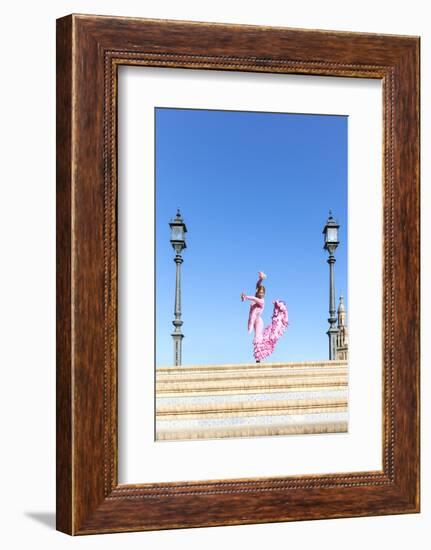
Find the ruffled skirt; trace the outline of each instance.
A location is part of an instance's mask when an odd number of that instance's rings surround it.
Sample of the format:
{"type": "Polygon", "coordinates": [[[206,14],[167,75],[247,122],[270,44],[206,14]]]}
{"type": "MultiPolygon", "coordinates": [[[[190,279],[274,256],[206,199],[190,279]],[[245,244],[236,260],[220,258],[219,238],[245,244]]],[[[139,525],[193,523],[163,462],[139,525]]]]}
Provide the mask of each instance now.
{"type": "Polygon", "coordinates": [[[271,355],[277,342],[284,332],[288,324],[288,312],[286,304],[282,301],[274,301],[274,308],[271,322],[264,330],[262,335],[254,338],[253,345],[254,350],[253,353],[256,361],[261,361],[271,355]]]}

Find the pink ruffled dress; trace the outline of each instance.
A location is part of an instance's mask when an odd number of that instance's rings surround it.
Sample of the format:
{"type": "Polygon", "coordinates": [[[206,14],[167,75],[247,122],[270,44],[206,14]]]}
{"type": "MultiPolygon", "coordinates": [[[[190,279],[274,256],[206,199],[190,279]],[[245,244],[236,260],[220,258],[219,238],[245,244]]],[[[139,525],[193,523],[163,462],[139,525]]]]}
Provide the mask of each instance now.
{"type": "MultiPolygon", "coordinates": [[[[274,307],[271,322],[264,330],[264,324],[261,315],[264,309],[265,304],[264,299],[253,296],[244,296],[244,299],[252,302],[250,308],[248,322],[248,330],[250,334],[254,330],[255,333],[253,341],[253,353],[255,360],[260,362],[272,354],[277,342],[284,332],[288,324],[288,311],[285,302],[279,300],[273,301],[274,307]]],[[[262,283],[261,277],[256,284],[256,289],[262,283]]]]}

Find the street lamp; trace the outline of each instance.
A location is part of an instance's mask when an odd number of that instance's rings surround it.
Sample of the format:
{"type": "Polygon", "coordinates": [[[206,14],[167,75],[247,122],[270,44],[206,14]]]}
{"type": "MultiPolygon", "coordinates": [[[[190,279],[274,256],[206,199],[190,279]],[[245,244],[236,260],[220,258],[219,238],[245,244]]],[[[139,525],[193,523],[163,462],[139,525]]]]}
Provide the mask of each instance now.
{"type": "Polygon", "coordinates": [[[172,246],[176,253],[174,260],[176,264],[176,277],[175,296],[174,319],[172,322],[174,326],[174,330],[172,334],[174,346],[174,362],[175,366],[181,365],[182,359],[182,340],[184,336],[181,329],[183,323],[181,319],[181,274],[180,270],[183,259],[181,255],[182,251],[186,248],[185,234],[187,230],[186,226],[181,216],[179,208],[177,211],[176,217],[172,219],[169,225],[171,229],[171,236],[170,241],[172,246]]]}
{"type": "Polygon", "coordinates": [[[329,359],[334,360],[336,356],[336,340],[338,332],[336,325],[335,293],[334,284],[334,267],[335,261],[334,253],[339,244],[338,233],[339,225],[333,217],[331,211],[329,211],[329,217],[323,230],[324,238],[324,249],[328,251],[329,257],[327,261],[330,269],[329,290],[329,315],[328,322],[330,326],[327,333],[329,340],[329,359]]]}

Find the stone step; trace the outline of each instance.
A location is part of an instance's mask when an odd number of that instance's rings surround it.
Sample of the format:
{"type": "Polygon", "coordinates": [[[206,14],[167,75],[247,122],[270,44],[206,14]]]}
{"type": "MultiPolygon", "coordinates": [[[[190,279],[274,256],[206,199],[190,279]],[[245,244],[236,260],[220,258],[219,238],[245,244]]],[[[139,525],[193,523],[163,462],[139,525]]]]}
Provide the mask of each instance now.
{"type": "Polygon", "coordinates": [[[173,397],[169,396],[158,396],[156,399],[156,407],[163,406],[182,406],[186,403],[191,405],[195,404],[204,407],[209,404],[221,403],[242,402],[252,403],[255,402],[263,402],[269,400],[287,401],[298,400],[305,400],[341,398],[347,401],[348,395],[348,390],[346,386],[345,388],[332,390],[319,390],[315,391],[306,389],[296,391],[261,393],[251,393],[222,395],[192,395],[194,396],[181,395],[173,397]]]}
{"type": "Polygon", "coordinates": [[[347,400],[344,398],[333,399],[299,400],[282,401],[246,402],[229,402],[209,404],[204,406],[193,404],[186,404],[174,406],[167,406],[159,405],[156,409],[156,414],[157,420],[175,420],[205,418],[222,418],[238,416],[282,415],[287,414],[306,414],[324,412],[336,412],[347,411],[347,400]]]}
{"type": "Polygon", "coordinates": [[[347,405],[348,371],[346,361],[315,361],[307,362],[229,365],[200,365],[156,368],[156,437],[157,441],[199,439],[316,433],[343,432],[347,431],[347,405]]]}
{"type": "Polygon", "coordinates": [[[156,396],[179,395],[185,394],[189,395],[206,393],[207,394],[264,392],[294,391],[306,388],[310,390],[323,389],[341,389],[347,387],[348,380],[347,376],[335,376],[333,377],[314,377],[310,378],[298,377],[287,378],[289,377],[277,378],[268,380],[264,378],[245,380],[225,380],[221,382],[216,381],[188,383],[178,382],[156,383],[156,396]]]}
{"type": "Polygon", "coordinates": [[[183,383],[219,381],[229,380],[271,379],[275,378],[299,376],[310,377],[325,377],[347,375],[347,367],[339,367],[341,368],[326,369],[314,368],[305,369],[301,368],[295,369],[292,368],[283,370],[283,369],[260,370],[260,369],[246,371],[206,372],[175,374],[161,374],[157,373],[156,377],[157,383],[179,382],[183,383]]]}
{"type": "Polygon", "coordinates": [[[308,423],[289,425],[284,424],[268,426],[258,425],[242,427],[222,427],[200,428],[183,429],[157,430],[157,441],[191,440],[216,439],[241,437],[278,436],[287,435],[310,434],[335,433],[347,432],[347,421],[340,421],[338,422],[330,422],[308,423]]]}
{"type": "Polygon", "coordinates": [[[340,368],[347,368],[347,361],[343,360],[338,360],[330,361],[314,361],[292,362],[264,363],[225,364],[211,365],[203,365],[165,366],[157,367],[156,371],[157,375],[167,374],[171,375],[180,374],[191,374],[199,372],[206,372],[213,373],[227,371],[264,371],[274,369],[296,369],[300,368],[307,369],[313,369],[320,368],[325,369],[340,368]]]}

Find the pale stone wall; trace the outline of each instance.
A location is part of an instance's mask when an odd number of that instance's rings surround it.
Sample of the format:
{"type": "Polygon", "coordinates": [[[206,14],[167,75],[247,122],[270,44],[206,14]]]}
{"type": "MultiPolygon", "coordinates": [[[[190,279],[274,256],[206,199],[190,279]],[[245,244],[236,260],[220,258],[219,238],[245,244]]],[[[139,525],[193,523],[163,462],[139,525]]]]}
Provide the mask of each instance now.
{"type": "Polygon", "coordinates": [[[316,433],[347,432],[347,361],[330,361],[227,365],[199,365],[175,367],[164,367],[156,369],[156,440],[174,440],[316,433]]]}

